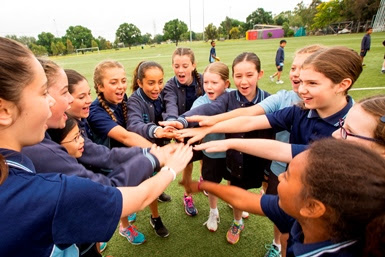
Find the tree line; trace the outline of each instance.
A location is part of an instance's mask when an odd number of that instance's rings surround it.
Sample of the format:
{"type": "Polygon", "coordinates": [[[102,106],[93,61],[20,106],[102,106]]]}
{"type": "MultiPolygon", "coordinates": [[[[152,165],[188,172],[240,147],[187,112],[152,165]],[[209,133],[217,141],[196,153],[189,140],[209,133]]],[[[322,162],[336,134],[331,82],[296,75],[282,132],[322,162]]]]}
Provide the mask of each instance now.
{"type": "Polygon", "coordinates": [[[211,23],[206,26],[203,33],[190,32],[186,23],[176,18],[165,23],[163,30],[163,34],[158,34],[153,37],[150,33],[142,34],[137,26],[131,23],[124,23],[120,25],[115,34],[115,41],[111,42],[100,36],[95,38],[92,34],[91,30],[82,26],[70,26],[63,37],[55,37],[51,32],[43,32],[38,35],[37,38],[24,36],[9,35],[5,36],[21,42],[29,47],[37,56],[46,55],[62,55],[75,53],[76,49],[93,47],[97,47],[101,50],[116,48],[122,45],[131,48],[130,46],[160,43],[170,40],[178,46],[178,42],[191,39],[193,40],[236,39],[244,37],[246,31],[253,29],[255,24],[271,24],[283,26],[285,33],[285,37],[294,36],[294,27],[305,27],[309,31],[315,31],[324,28],[332,23],[344,21],[365,22],[372,19],[378,10],[381,0],[332,0],[324,2],[320,0],[313,0],[307,7],[302,1],[291,11],[285,11],[273,17],[271,12],[266,11],[262,8],[259,8],[246,17],[245,22],[227,17],[222,21],[218,27],[211,23]]]}

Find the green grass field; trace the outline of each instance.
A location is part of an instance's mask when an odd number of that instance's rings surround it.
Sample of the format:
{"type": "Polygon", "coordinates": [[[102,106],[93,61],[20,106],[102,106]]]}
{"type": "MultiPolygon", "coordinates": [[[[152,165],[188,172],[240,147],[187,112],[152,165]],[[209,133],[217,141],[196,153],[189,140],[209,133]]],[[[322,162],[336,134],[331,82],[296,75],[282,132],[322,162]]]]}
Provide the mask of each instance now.
{"type": "MultiPolygon", "coordinates": [[[[122,256],[179,256],[189,257],[210,256],[263,256],[265,252],[264,246],[272,241],[273,234],[272,225],[267,218],[252,215],[245,222],[245,229],[242,233],[240,242],[235,245],[231,245],[226,242],[225,234],[232,220],[232,211],[223,201],[219,201],[219,209],[221,220],[217,232],[209,232],[206,227],[202,225],[207,219],[209,211],[208,200],[203,194],[196,195],[194,199],[199,213],[196,217],[190,217],[185,214],[182,201],[183,189],[175,182],[165,191],[174,198],[170,203],[160,203],[159,207],[163,222],[171,232],[168,238],[161,238],[155,235],[149,223],[150,212],[148,208],[138,214],[136,224],[140,231],[145,234],[147,241],[144,245],[134,246],[116,232],[109,243],[104,255],[122,256]]],[[[282,80],[286,81],[282,86],[270,82],[268,76],[275,72],[274,58],[280,39],[260,40],[255,41],[235,40],[221,41],[217,42],[216,51],[222,62],[228,64],[231,70],[232,60],[240,53],[246,51],[255,52],[260,57],[265,76],[259,81],[259,87],[269,92],[274,93],[281,89],[290,89],[289,75],[289,69],[295,51],[306,45],[318,43],[328,46],[341,45],[346,46],[358,51],[363,34],[353,34],[349,35],[301,37],[297,38],[287,38],[287,45],[285,49],[285,66],[282,80]]],[[[98,53],[91,53],[53,58],[52,59],[65,68],[75,69],[87,77],[91,87],[93,87],[92,73],[97,63],[105,59],[113,59],[119,61],[125,66],[130,85],[132,72],[138,63],[143,60],[151,60],[159,62],[165,69],[165,82],[174,75],[171,66],[171,56],[175,48],[175,44],[165,44],[154,47],[147,46],[143,49],[136,47],[130,49],[111,50],[98,53]]],[[[385,93],[385,75],[380,72],[385,50],[381,43],[385,38],[385,32],[372,34],[371,50],[365,58],[366,67],[353,88],[379,88],[374,90],[364,90],[350,91],[350,95],[357,100],[367,96],[385,93]]],[[[179,46],[192,48],[196,56],[199,72],[203,71],[208,62],[210,46],[209,42],[181,42],[179,46]]],[[[195,164],[193,178],[199,179],[199,165],[195,164]]],[[[89,227],[98,225],[90,222],[89,227]]],[[[129,88],[126,93],[132,93],[129,88]]]]}

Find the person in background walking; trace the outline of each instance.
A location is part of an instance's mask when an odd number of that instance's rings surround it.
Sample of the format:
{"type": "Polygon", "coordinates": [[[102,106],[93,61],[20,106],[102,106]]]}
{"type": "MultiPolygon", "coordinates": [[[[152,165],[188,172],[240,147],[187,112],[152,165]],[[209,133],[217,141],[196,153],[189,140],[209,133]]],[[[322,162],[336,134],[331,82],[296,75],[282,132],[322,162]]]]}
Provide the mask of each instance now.
{"type": "Polygon", "coordinates": [[[365,65],[363,62],[365,57],[367,53],[367,51],[370,51],[371,39],[371,35],[373,31],[372,27],[368,27],[366,30],[366,33],[362,39],[361,44],[361,49],[360,54],[362,65],[362,66],[366,66],[365,65]]]}
{"type": "Polygon", "coordinates": [[[276,54],[275,63],[277,68],[277,72],[270,76],[270,79],[273,83],[274,81],[274,77],[277,76],[277,79],[276,84],[281,84],[285,83],[281,80],[281,74],[283,70],[284,62],[284,48],[286,45],[286,40],[281,40],[280,43],[280,45],[278,49],[276,54]]]}

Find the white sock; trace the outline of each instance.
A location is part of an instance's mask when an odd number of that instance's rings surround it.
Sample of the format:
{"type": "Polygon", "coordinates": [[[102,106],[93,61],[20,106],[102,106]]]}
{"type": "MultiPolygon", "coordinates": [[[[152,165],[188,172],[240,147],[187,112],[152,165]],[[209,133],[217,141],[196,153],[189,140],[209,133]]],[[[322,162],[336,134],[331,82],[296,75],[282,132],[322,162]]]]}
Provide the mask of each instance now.
{"type": "Polygon", "coordinates": [[[281,252],[281,244],[277,244],[273,238],[273,243],[272,244],[278,248],[279,252],[281,252]]]}
{"type": "Polygon", "coordinates": [[[243,219],[242,218],[239,220],[234,219],[234,222],[240,225],[243,225],[243,219]]]}
{"type": "Polygon", "coordinates": [[[217,208],[212,209],[214,208],[210,208],[210,212],[211,212],[218,216],[219,214],[219,212],[217,208]]]}

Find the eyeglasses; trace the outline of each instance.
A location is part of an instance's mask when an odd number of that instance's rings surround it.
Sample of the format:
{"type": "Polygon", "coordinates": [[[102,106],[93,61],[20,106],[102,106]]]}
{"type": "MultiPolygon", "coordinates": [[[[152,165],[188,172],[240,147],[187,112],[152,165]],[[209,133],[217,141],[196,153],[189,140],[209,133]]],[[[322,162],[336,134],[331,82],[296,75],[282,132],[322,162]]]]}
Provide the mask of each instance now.
{"type": "Polygon", "coordinates": [[[345,128],[343,127],[344,123],[344,119],[339,119],[340,135],[342,139],[347,139],[347,136],[350,136],[374,142],[379,142],[380,140],[373,138],[371,138],[363,136],[357,135],[347,132],[345,128]]]}
{"type": "Polygon", "coordinates": [[[73,142],[77,143],[81,136],[81,132],[79,131],[72,140],[61,142],[61,144],[69,143],[73,142]]]}

